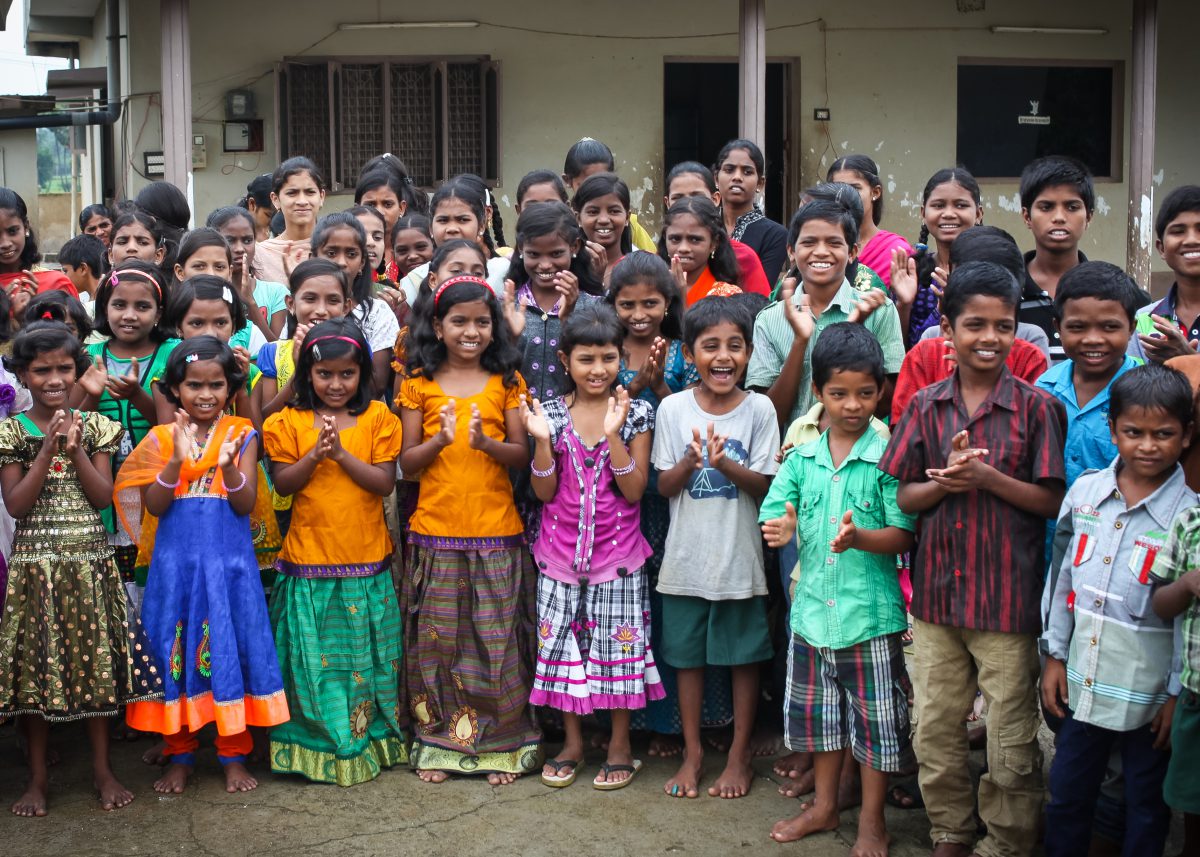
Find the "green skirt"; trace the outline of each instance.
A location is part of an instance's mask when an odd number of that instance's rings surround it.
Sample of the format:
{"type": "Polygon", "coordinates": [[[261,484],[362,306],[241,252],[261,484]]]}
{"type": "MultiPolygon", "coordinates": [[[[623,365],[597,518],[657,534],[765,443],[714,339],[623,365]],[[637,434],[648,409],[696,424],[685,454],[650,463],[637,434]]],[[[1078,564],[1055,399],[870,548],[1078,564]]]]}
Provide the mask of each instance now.
{"type": "Polygon", "coordinates": [[[279,574],[271,596],[270,612],[291,720],[271,730],[271,759],[273,772],[301,774],[311,780],[348,786],[375,779],[381,769],[408,762],[405,737],[399,725],[399,679],[402,644],[401,616],[390,574],[382,573],[369,577],[308,579],[279,574]]]}

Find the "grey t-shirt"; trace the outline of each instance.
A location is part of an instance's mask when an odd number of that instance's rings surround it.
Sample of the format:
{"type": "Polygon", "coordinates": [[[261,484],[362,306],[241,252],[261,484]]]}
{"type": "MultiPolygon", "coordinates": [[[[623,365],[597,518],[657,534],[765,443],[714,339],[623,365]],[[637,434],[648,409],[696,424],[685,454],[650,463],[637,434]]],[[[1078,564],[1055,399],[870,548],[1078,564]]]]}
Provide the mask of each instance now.
{"type": "MultiPolygon", "coordinates": [[[[707,466],[693,473],[682,492],[670,499],[670,522],[657,590],[665,594],[698,597],[713,601],[743,599],[767,594],[757,513],[759,501],[747,495],[717,470],[707,466]]],[[[694,427],[704,440],[708,422],[713,422],[715,434],[728,436],[724,454],[753,471],[771,476],[779,469],[774,457],[781,442],[774,408],[767,396],[752,392],[729,413],[717,415],[704,412],[696,401],[694,388],[664,398],[657,412],[652,464],[659,471],[667,471],[685,456],[694,427]]]]}

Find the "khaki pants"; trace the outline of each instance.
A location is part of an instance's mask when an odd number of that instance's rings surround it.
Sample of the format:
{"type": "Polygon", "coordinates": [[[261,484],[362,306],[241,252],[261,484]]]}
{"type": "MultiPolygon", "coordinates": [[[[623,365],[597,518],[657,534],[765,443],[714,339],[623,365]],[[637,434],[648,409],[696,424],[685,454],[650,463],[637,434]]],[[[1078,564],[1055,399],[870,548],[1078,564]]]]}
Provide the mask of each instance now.
{"type": "Polygon", "coordinates": [[[914,747],[919,763],[919,783],[932,826],[931,835],[934,844],[946,841],[971,845],[975,837],[974,802],[968,766],[968,740],[964,722],[978,685],[988,704],[987,771],[979,781],[978,811],[989,832],[974,848],[981,857],[1027,857],[1036,843],[1043,792],[1042,758],[1037,738],[1039,724],[1037,639],[1035,635],[966,630],[914,620],[914,642],[910,673],[915,692],[916,721],[914,747]]]}

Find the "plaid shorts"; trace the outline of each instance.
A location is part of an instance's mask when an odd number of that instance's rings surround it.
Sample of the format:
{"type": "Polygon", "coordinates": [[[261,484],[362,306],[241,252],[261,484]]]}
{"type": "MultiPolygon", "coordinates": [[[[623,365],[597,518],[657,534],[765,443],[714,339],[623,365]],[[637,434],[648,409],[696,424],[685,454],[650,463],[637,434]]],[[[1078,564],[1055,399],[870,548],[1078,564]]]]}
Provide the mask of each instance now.
{"type": "Polygon", "coordinates": [[[877,771],[892,772],[902,771],[914,762],[911,742],[908,696],[911,687],[905,667],[900,633],[880,636],[843,649],[814,648],[793,632],[788,666],[789,674],[785,698],[785,743],[790,749],[803,752],[830,752],[850,746],[856,761],[877,771]]]}

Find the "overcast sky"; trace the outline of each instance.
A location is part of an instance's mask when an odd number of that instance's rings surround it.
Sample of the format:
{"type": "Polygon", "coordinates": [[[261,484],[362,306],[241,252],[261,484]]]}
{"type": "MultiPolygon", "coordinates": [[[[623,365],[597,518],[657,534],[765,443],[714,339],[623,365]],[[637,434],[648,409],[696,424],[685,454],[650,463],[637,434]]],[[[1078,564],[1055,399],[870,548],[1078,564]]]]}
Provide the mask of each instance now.
{"type": "Polygon", "coordinates": [[[26,56],[24,46],[24,32],[25,0],[13,0],[4,29],[0,35],[0,94],[40,95],[45,94],[46,70],[67,67],[67,61],[59,59],[46,59],[26,56]]]}

